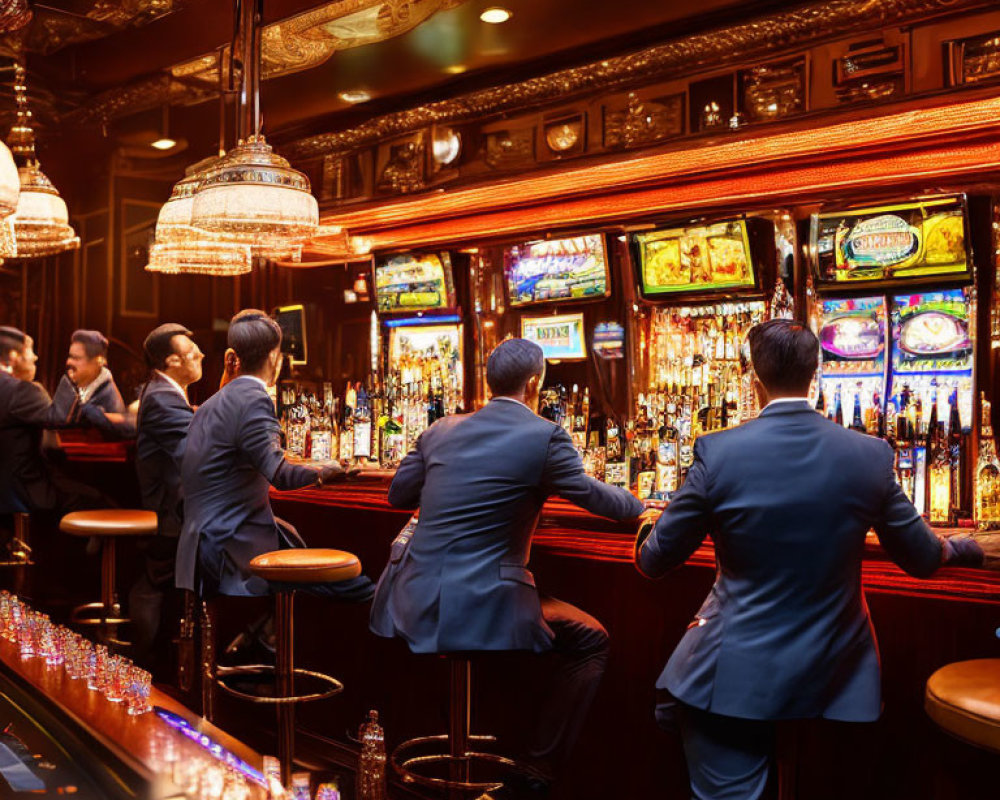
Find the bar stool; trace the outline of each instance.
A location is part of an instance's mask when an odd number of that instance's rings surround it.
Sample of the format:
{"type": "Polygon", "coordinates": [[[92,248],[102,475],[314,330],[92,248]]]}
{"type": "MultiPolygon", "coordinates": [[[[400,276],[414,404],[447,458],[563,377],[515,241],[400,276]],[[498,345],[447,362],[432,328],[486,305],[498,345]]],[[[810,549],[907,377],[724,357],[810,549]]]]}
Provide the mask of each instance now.
{"type": "Polygon", "coordinates": [[[475,745],[497,741],[493,735],[474,735],[470,733],[471,695],[471,653],[447,653],[440,656],[448,661],[450,673],[449,729],[447,734],[417,737],[403,742],[394,749],[390,757],[391,766],[404,781],[447,792],[449,798],[460,798],[472,793],[483,794],[500,788],[504,782],[497,780],[476,781],[472,777],[472,768],[478,761],[524,772],[524,767],[512,759],[497,754],[470,749],[475,745]],[[425,774],[424,768],[435,765],[448,767],[448,779],[425,774]],[[432,749],[437,752],[418,754],[413,751],[432,749]],[[447,746],[447,752],[443,752],[442,744],[447,746]]]}
{"type": "Polygon", "coordinates": [[[147,536],[157,533],[157,515],[151,511],[127,509],[103,509],[99,510],[72,512],[62,517],[59,525],[61,532],[80,537],[97,537],[101,544],[101,601],[80,605],[71,612],[71,622],[82,625],[99,627],[107,642],[117,645],[128,644],[117,639],[117,626],[130,622],[128,618],[122,617],[115,586],[116,556],[117,538],[147,536]],[[96,615],[87,613],[97,611],[96,615]]]}
{"type": "Polygon", "coordinates": [[[293,613],[295,586],[339,582],[355,578],[361,574],[361,563],[355,554],[340,550],[319,548],[292,548],[265,553],[251,560],[250,569],[255,575],[281,587],[275,593],[276,666],[258,664],[223,667],[216,666],[212,608],[206,601],[202,605],[202,670],[203,714],[210,721],[214,713],[214,687],[218,686],[232,696],[254,703],[276,705],[278,720],[278,754],[281,764],[283,784],[289,785],[294,755],[295,721],[294,704],[324,699],[343,691],[343,684],[327,674],[295,667],[293,613]],[[273,695],[256,694],[236,689],[225,682],[230,676],[274,674],[275,690],[273,695]],[[313,693],[296,695],[295,690],[295,676],[312,678],[326,687],[313,693]]]}
{"type": "Polygon", "coordinates": [[[1000,659],[978,659],[949,664],[937,670],[927,681],[925,695],[925,710],[934,722],[947,733],[965,742],[990,751],[1000,753],[1000,659]]]}

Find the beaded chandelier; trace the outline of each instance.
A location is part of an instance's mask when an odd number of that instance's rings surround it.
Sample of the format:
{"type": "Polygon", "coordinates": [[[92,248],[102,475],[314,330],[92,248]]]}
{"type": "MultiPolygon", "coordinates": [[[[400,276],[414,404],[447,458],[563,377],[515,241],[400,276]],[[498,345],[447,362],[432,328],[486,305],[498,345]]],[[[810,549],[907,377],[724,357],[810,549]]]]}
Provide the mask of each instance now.
{"type": "Polygon", "coordinates": [[[15,93],[17,108],[17,120],[8,137],[12,152],[25,162],[17,171],[19,189],[12,221],[16,253],[0,252],[3,257],[30,258],[47,256],[78,248],[81,241],[69,224],[67,206],[57,190],[40,168],[35,151],[35,137],[31,122],[31,112],[28,107],[24,66],[19,63],[15,65],[15,93]]]}

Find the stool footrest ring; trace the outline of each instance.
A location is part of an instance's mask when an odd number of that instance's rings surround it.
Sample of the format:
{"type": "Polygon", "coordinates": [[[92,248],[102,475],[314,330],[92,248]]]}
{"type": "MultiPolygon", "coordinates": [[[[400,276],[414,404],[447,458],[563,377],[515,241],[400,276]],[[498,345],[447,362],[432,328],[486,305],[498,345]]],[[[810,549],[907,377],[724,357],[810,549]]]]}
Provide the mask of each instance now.
{"type": "Polygon", "coordinates": [[[328,698],[343,691],[344,687],[340,681],[323,673],[298,668],[294,668],[294,675],[313,678],[328,684],[330,688],[320,692],[302,695],[265,696],[242,691],[229,686],[224,680],[231,676],[276,675],[276,666],[257,664],[222,667],[217,667],[213,681],[230,695],[250,702],[264,704],[284,704],[315,701],[328,698]]]}
{"type": "Polygon", "coordinates": [[[132,621],[128,618],[113,616],[83,616],[85,612],[94,611],[98,611],[102,612],[106,611],[105,604],[98,602],[81,605],[73,609],[70,614],[70,622],[75,624],[96,626],[107,625],[119,625],[126,624],[132,621]]]}
{"type": "MultiPolygon", "coordinates": [[[[426,787],[488,792],[499,788],[503,785],[503,781],[458,781],[424,775],[414,771],[413,767],[434,764],[451,764],[463,762],[470,766],[475,760],[517,769],[519,765],[515,760],[496,754],[468,750],[461,756],[454,756],[449,753],[436,753],[403,757],[406,751],[419,746],[439,743],[447,746],[449,742],[448,734],[418,737],[405,741],[394,749],[389,760],[393,768],[406,782],[415,783],[426,787]]],[[[468,735],[469,744],[496,741],[496,737],[491,735],[468,735]]]]}

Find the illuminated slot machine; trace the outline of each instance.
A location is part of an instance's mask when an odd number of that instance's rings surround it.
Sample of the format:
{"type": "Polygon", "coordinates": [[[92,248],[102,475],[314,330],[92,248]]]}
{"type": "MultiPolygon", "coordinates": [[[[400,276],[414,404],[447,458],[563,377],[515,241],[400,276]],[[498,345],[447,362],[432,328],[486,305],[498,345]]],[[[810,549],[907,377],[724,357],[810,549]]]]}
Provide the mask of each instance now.
{"type": "Polygon", "coordinates": [[[817,213],[812,218],[812,241],[821,307],[821,389],[818,407],[844,424],[888,439],[896,451],[896,477],[908,496],[933,524],[947,524],[971,513],[972,428],[975,417],[974,349],[976,320],[972,289],[973,271],[968,245],[968,214],[964,196],[937,196],[892,204],[817,213]]]}
{"type": "Polygon", "coordinates": [[[377,259],[374,264],[377,311],[377,331],[373,331],[373,374],[378,377],[357,406],[364,408],[372,431],[371,459],[390,467],[395,466],[413,446],[421,432],[438,418],[465,410],[462,315],[457,303],[449,252],[435,253],[410,253],[377,259]]]}
{"type": "Polygon", "coordinates": [[[540,399],[540,413],[564,428],[583,458],[585,470],[592,476],[619,485],[627,485],[620,421],[614,411],[614,395],[624,382],[619,364],[623,356],[624,328],[619,322],[620,314],[611,310],[608,244],[604,233],[592,232],[520,243],[502,249],[503,273],[506,295],[506,310],[500,322],[506,335],[526,338],[539,344],[546,358],[546,376],[540,399]]]}
{"type": "Polygon", "coordinates": [[[632,233],[632,257],[638,272],[640,292],[643,299],[640,351],[645,360],[632,426],[632,455],[639,497],[665,496],[679,487],[693,461],[694,442],[701,434],[733,427],[757,414],[743,347],[749,329],[768,317],[767,292],[774,286],[781,241],[786,241],[776,222],[788,219],[788,214],[712,221],[632,233]]]}

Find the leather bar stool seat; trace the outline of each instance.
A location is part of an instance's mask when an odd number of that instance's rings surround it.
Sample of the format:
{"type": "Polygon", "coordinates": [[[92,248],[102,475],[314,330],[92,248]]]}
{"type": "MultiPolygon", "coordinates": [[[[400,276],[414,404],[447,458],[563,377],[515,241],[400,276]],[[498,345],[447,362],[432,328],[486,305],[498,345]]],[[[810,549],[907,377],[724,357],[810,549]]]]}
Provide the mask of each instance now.
{"type": "Polygon", "coordinates": [[[981,748],[1000,753],[1000,659],[978,659],[949,664],[936,671],[927,681],[925,696],[925,709],[934,722],[946,732],[957,738],[981,748]]]}
{"type": "Polygon", "coordinates": [[[250,562],[250,569],[257,576],[270,581],[289,583],[334,583],[358,577],[361,573],[361,563],[357,556],[348,552],[334,549],[314,548],[292,548],[266,553],[258,556],[250,562]]]}
{"type": "Polygon", "coordinates": [[[70,535],[91,537],[136,536],[151,535],[157,533],[157,517],[155,512],[151,511],[128,509],[105,509],[99,510],[73,512],[65,515],[60,522],[60,530],[70,535]]]}
{"type": "Polygon", "coordinates": [[[117,639],[117,627],[131,620],[123,617],[116,593],[115,580],[116,558],[116,540],[121,537],[136,537],[154,535],[157,531],[157,517],[155,512],[135,509],[103,509],[68,513],[60,521],[60,530],[70,535],[81,537],[97,537],[101,544],[101,601],[78,606],[71,614],[71,621],[80,625],[91,625],[100,628],[108,644],[122,645],[128,644],[117,639]]]}
{"type": "Polygon", "coordinates": [[[343,683],[324,673],[297,668],[294,664],[294,594],[298,585],[338,583],[359,576],[363,568],[357,555],[341,550],[318,548],[293,548],[264,553],[251,560],[249,567],[253,574],[270,582],[275,586],[275,666],[258,664],[224,667],[215,665],[215,647],[211,612],[207,603],[203,603],[202,634],[202,659],[203,713],[210,720],[214,713],[214,687],[218,686],[232,696],[251,702],[276,705],[278,720],[278,752],[284,784],[289,784],[294,755],[295,704],[328,698],[342,691],[343,683]],[[230,676],[274,676],[274,693],[258,694],[236,688],[226,682],[230,676]],[[309,678],[319,685],[312,693],[296,694],[295,678],[309,678]]]}

